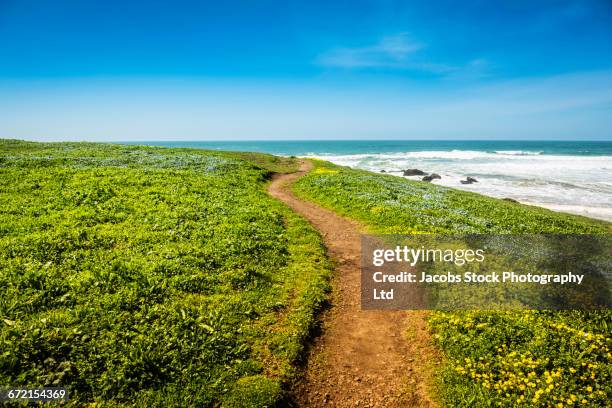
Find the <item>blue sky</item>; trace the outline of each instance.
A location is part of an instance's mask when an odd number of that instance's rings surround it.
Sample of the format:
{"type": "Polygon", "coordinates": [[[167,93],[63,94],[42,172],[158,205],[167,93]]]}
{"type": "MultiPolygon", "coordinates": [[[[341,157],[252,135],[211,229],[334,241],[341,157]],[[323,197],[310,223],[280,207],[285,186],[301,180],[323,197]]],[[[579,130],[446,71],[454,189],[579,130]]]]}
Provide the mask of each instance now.
{"type": "Polygon", "coordinates": [[[357,139],[612,139],[612,3],[606,0],[580,1],[340,1],[332,2],[252,1],[236,2],[174,1],[0,0],[0,137],[42,140],[96,140],[357,139]]]}

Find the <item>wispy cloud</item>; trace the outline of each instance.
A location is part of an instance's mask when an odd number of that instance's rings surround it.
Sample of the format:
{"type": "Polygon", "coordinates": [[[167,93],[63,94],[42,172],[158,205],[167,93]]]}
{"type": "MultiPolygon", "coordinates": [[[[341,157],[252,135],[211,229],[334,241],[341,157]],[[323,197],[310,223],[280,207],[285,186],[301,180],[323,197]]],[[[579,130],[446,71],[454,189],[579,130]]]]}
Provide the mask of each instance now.
{"type": "Polygon", "coordinates": [[[446,64],[423,62],[414,57],[426,46],[422,43],[412,40],[407,33],[400,33],[395,35],[383,37],[377,43],[360,47],[340,47],[332,49],[321,54],[316,58],[316,63],[322,66],[349,69],[384,68],[403,70],[417,70],[442,74],[446,74],[457,70],[457,68],[446,64]]]}
{"type": "Polygon", "coordinates": [[[350,48],[342,47],[335,48],[319,55],[317,59],[317,63],[324,66],[347,68],[391,67],[403,67],[408,61],[410,56],[422,48],[423,45],[410,39],[406,33],[399,34],[385,37],[375,44],[359,47],[350,48]]]}

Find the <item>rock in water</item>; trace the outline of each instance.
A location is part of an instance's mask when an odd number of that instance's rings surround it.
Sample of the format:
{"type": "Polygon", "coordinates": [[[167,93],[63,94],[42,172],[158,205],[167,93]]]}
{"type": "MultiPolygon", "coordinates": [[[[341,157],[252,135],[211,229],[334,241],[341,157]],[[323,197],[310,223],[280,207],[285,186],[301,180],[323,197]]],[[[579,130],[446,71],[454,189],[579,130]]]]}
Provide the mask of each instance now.
{"type": "Polygon", "coordinates": [[[430,182],[435,179],[441,179],[441,177],[440,175],[436,173],[432,173],[432,174],[426,176],[422,178],[422,181],[430,182]]]}
{"type": "Polygon", "coordinates": [[[463,184],[471,184],[475,182],[478,182],[478,180],[472,177],[467,177],[466,180],[460,180],[460,183],[463,184]]]}
{"type": "Polygon", "coordinates": [[[419,175],[423,175],[427,174],[423,171],[418,169],[408,169],[403,171],[403,176],[410,176],[419,175]]]}

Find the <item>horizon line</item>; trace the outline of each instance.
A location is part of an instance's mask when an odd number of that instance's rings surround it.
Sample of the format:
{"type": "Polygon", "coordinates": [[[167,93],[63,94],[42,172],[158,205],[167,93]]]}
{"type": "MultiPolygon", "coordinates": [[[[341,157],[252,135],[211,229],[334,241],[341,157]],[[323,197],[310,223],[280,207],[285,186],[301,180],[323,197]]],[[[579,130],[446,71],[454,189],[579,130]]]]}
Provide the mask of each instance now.
{"type": "Polygon", "coordinates": [[[524,142],[612,142],[612,138],[608,139],[526,139],[522,138],[512,139],[482,138],[432,138],[414,139],[410,138],[402,139],[350,139],[346,138],[336,139],[323,138],[301,139],[228,139],[173,139],[113,140],[63,140],[59,139],[49,140],[38,140],[34,138],[24,138],[0,137],[0,140],[10,140],[45,143],[111,143],[115,144],[128,143],[148,143],[152,142],[165,143],[204,142],[217,142],[221,143],[244,142],[315,142],[324,142],[328,141],[333,142],[393,142],[416,141],[425,141],[429,142],[436,141],[478,141],[501,142],[515,142],[519,141],[524,142]]]}

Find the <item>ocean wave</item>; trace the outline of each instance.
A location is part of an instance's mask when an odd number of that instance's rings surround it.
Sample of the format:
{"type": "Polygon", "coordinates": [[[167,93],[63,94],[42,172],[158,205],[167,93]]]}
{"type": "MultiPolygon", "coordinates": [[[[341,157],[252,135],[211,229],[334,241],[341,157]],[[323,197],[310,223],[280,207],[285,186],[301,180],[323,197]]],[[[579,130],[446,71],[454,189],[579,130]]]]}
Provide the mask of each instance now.
{"type": "Polygon", "coordinates": [[[493,154],[481,151],[457,150],[449,151],[413,151],[401,152],[346,154],[323,153],[311,154],[305,155],[308,157],[318,157],[330,160],[337,159],[349,159],[358,160],[369,159],[386,160],[409,159],[439,159],[462,160],[460,159],[470,160],[478,158],[492,158],[493,154]]]}
{"type": "Polygon", "coordinates": [[[612,156],[591,156],[569,155],[559,155],[545,154],[541,152],[531,152],[528,154],[523,151],[498,151],[504,153],[500,153],[484,151],[464,150],[433,150],[428,151],[386,152],[349,154],[327,153],[322,152],[316,153],[306,154],[305,157],[319,158],[336,162],[340,161],[345,162],[382,161],[387,161],[399,163],[404,162],[432,161],[483,162],[489,161],[492,163],[497,163],[501,160],[509,163],[520,162],[524,162],[533,165],[535,159],[539,163],[549,162],[562,163],[588,163],[591,165],[603,165],[608,168],[612,161],[612,156]]]}
{"type": "Polygon", "coordinates": [[[542,151],[534,151],[512,150],[500,150],[498,151],[493,151],[493,153],[502,155],[521,156],[542,155],[545,153],[542,151]]]}

